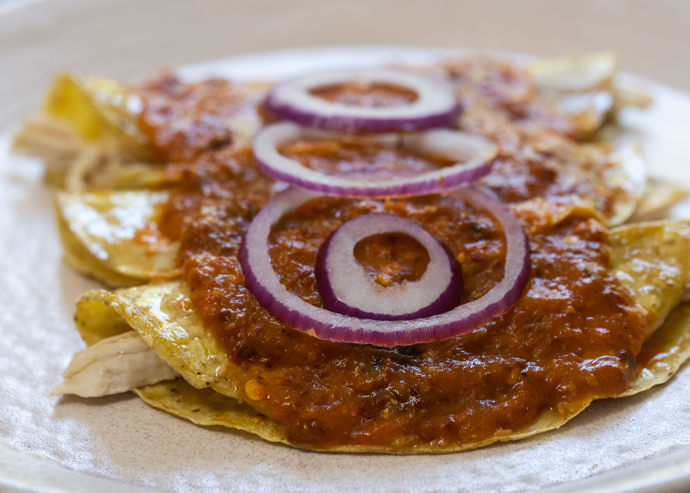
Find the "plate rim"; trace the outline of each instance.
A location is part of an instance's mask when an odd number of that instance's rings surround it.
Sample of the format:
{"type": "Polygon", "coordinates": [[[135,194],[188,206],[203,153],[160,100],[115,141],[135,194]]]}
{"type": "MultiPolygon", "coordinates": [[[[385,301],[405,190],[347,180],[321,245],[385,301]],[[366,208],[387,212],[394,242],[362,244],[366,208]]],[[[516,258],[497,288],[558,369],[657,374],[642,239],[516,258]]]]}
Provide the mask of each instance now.
{"type": "MultiPolygon", "coordinates": [[[[56,461],[27,450],[17,448],[0,438],[0,486],[11,492],[52,492],[73,491],[78,493],[96,490],[108,493],[132,492],[137,493],[163,491],[157,488],[122,482],[108,477],[68,468],[56,461]]],[[[690,445],[685,445],[574,481],[553,485],[541,490],[547,493],[566,493],[584,491],[599,493],[637,493],[683,491],[690,489],[690,445]]],[[[195,71],[201,73],[214,66],[242,62],[264,58],[279,58],[291,55],[327,56],[336,53],[356,53],[354,58],[365,55],[379,63],[392,55],[412,52],[430,59],[477,53],[523,59],[532,55],[466,48],[442,48],[383,45],[355,46],[332,46],[275,50],[252,53],[203,62],[178,68],[176,72],[186,78],[195,71]]],[[[688,93],[639,76],[623,73],[623,77],[643,82],[652,87],[659,87],[687,97],[688,93]]]]}

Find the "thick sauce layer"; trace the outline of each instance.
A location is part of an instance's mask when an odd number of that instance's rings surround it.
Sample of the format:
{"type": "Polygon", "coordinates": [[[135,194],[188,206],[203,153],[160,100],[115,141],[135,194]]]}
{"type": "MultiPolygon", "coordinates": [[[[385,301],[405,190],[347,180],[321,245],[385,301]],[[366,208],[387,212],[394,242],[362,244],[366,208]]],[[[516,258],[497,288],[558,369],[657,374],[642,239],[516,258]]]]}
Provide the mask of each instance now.
{"type": "Polygon", "coordinates": [[[399,285],[406,281],[411,282],[417,281],[423,277],[430,260],[429,252],[415,239],[406,234],[398,233],[387,233],[373,235],[360,240],[355,246],[353,251],[355,259],[362,265],[367,273],[374,281],[383,286],[390,287],[399,285]]]}
{"type": "MultiPolygon", "coordinates": [[[[184,275],[195,308],[221,347],[246,376],[236,384],[250,405],[284,425],[289,442],[322,449],[346,445],[386,446],[394,449],[423,443],[443,447],[500,436],[532,424],[547,409],[569,417],[593,398],[620,395],[636,372],[636,359],[644,338],[646,322],[634,300],[610,273],[606,231],[584,209],[554,213],[549,202],[586,202],[605,215],[611,211],[617,191],[596,184],[596,164],[607,159],[599,149],[587,154],[576,144],[567,121],[534,99],[533,90],[520,73],[501,66],[493,71],[475,65],[437,68],[457,82],[467,110],[461,125],[467,130],[491,137],[502,147],[495,173],[484,183],[508,203],[522,204],[513,209],[529,233],[532,256],[531,278],[519,301],[506,314],[464,336],[434,343],[392,348],[332,343],[298,332],[271,317],[245,287],[236,254],[247,225],[273,193],[273,183],[259,173],[249,153],[217,149],[225,134],[216,117],[233,112],[234,99],[226,99],[221,83],[201,88],[162,81],[141,92],[147,110],[143,115],[163,156],[193,162],[168,165],[167,174],[176,189],[160,227],[167,236],[180,240],[184,275]]],[[[349,219],[372,212],[398,215],[418,222],[451,250],[461,265],[466,288],[461,303],[481,297],[502,278],[505,252],[503,233],[489,214],[468,207],[452,193],[401,200],[316,199],[283,218],[270,233],[270,250],[274,268],[287,288],[315,306],[322,306],[313,272],[319,247],[332,231],[349,219]]],[[[387,150],[306,142],[292,142],[283,152],[301,156],[306,165],[329,172],[369,170],[374,166],[399,168],[410,156],[386,155],[387,150]]],[[[421,270],[414,267],[420,253],[414,243],[377,237],[359,246],[360,262],[385,284],[414,280],[421,270]]],[[[413,156],[408,168],[441,165],[423,157],[413,156]]]]}
{"type": "Polygon", "coordinates": [[[379,83],[347,82],[349,83],[334,84],[318,87],[308,91],[313,95],[331,102],[336,102],[350,106],[381,107],[386,107],[403,106],[414,102],[418,97],[415,92],[407,88],[391,84],[379,83]]]}
{"type": "MultiPolygon", "coordinates": [[[[509,63],[481,58],[469,58],[429,67],[427,71],[454,84],[464,110],[458,125],[461,130],[488,137],[499,146],[499,154],[492,173],[482,183],[507,203],[513,204],[536,197],[560,203],[577,203],[594,209],[608,219],[615,216],[617,203],[631,199],[623,176],[609,147],[601,144],[579,144],[576,140],[584,135],[574,119],[550,103],[539,98],[534,85],[526,74],[509,63]]],[[[193,84],[183,83],[171,75],[163,75],[133,89],[134,94],[142,101],[141,125],[161,159],[171,161],[192,161],[207,153],[228,147],[237,139],[230,123],[244,112],[260,113],[269,122],[256,91],[249,96],[239,85],[222,80],[211,80],[193,84]]],[[[309,167],[325,172],[352,172],[372,163],[386,173],[393,169],[399,172],[416,173],[452,163],[429,156],[415,156],[395,150],[391,155],[378,150],[375,158],[369,153],[354,152],[351,144],[333,141],[320,144],[311,141],[295,141],[282,151],[309,167]]],[[[354,92],[371,100],[366,104],[390,105],[390,97],[406,93],[403,88],[350,86],[341,84],[322,88],[322,96],[335,101],[354,92]]]]}
{"type": "Polygon", "coordinates": [[[239,84],[219,79],[212,79],[194,83],[184,83],[171,74],[164,74],[131,89],[132,93],[142,105],[139,115],[139,127],[148,136],[151,148],[162,161],[191,161],[204,154],[224,149],[236,143],[237,137],[236,130],[255,125],[255,121],[259,119],[259,105],[268,86],[260,83],[239,84]]]}
{"type": "MultiPolygon", "coordinates": [[[[528,426],[546,409],[569,416],[593,398],[621,394],[637,371],[635,360],[644,338],[646,322],[628,293],[608,271],[609,253],[604,228],[594,219],[572,215],[550,224],[551,214],[534,207],[522,218],[531,234],[532,277],[519,302],[507,314],[465,336],[440,342],[391,349],[326,342],[293,330],[270,316],[245,287],[236,254],[248,220],[213,212],[226,210],[220,199],[215,205],[206,201],[204,219],[186,223],[183,234],[184,277],[196,310],[230,359],[245,372],[244,380],[236,383],[251,406],[282,423],[290,442],[317,448],[350,445],[405,447],[421,443],[442,447],[465,442],[473,442],[528,426]]],[[[318,249],[327,236],[344,221],[371,212],[399,215],[417,221],[447,245],[460,261],[466,286],[462,302],[480,297],[501,279],[505,249],[502,233],[489,215],[467,207],[450,194],[405,200],[379,201],[324,198],[313,201],[281,220],[270,236],[272,262],[284,285],[310,303],[321,306],[314,273],[318,249]]],[[[407,255],[415,250],[408,245],[396,250],[396,255],[407,255]]],[[[387,269],[394,261],[377,260],[377,268],[387,269]]]]}

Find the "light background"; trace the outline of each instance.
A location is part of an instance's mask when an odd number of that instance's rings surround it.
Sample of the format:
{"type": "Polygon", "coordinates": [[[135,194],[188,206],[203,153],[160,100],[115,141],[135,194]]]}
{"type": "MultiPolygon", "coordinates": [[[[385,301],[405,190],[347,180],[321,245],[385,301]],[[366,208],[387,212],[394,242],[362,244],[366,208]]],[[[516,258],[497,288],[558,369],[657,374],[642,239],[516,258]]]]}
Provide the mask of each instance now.
{"type": "Polygon", "coordinates": [[[281,0],[89,0],[0,0],[0,12],[0,132],[35,107],[49,80],[60,70],[71,69],[128,80],[149,75],[158,68],[275,49],[331,45],[391,45],[482,48],[549,55],[607,49],[615,50],[620,56],[623,69],[686,90],[690,90],[690,0],[281,0]]]}

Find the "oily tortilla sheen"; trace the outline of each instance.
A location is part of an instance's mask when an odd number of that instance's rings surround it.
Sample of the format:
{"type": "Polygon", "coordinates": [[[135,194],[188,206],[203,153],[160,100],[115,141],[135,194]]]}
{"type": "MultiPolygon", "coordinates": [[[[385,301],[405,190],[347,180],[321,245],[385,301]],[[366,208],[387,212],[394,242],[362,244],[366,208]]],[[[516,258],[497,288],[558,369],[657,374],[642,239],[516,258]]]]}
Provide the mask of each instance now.
{"type": "MultiPolygon", "coordinates": [[[[194,309],[189,288],[182,279],[182,262],[197,254],[183,228],[196,233],[208,230],[208,224],[237,219],[237,235],[279,187],[260,174],[245,149],[265,117],[259,104],[269,86],[261,83],[235,84],[217,80],[186,85],[167,73],[132,89],[104,79],[62,75],[52,88],[41,116],[27,122],[15,139],[14,150],[46,159],[48,180],[64,189],[56,198],[57,220],[67,263],[117,291],[89,291],[76,302],[76,326],[88,346],[132,329],[182,377],[133,390],[148,404],[204,426],[218,425],[256,435],[266,440],[310,449],[349,452],[410,453],[453,452],[526,437],[560,427],[588,406],[595,396],[562,408],[546,407],[530,424],[512,429],[498,428],[491,436],[454,443],[424,443],[385,445],[317,445],[290,441],[285,425],[259,412],[247,396],[247,371],[229,356],[194,309]],[[132,97],[144,100],[144,113],[131,114],[125,102],[132,97]],[[161,226],[172,217],[182,227],[172,233],[161,226]],[[218,196],[232,205],[218,207],[218,196]],[[192,214],[183,208],[190,202],[192,214]]],[[[506,62],[474,58],[452,61],[420,69],[451,80],[465,107],[458,126],[491,139],[500,147],[493,173],[478,184],[523,213],[534,204],[548,203],[616,229],[609,230],[610,269],[629,292],[646,318],[646,339],[639,356],[640,372],[615,397],[635,394],[668,380],[690,356],[690,305],[679,304],[690,277],[690,227],[686,222],[662,221],[619,226],[627,221],[661,217],[672,204],[688,195],[668,182],[645,188],[646,173],[639,147],[616,140],[615,115],[623,106],[649,104],[642,96],[618,90],[614,84],[615,58],[609,53],[534,62],[525,71],[506,62]]],[[[237,253],[230,247],[224,254],[233,257],[237,253]]]]}

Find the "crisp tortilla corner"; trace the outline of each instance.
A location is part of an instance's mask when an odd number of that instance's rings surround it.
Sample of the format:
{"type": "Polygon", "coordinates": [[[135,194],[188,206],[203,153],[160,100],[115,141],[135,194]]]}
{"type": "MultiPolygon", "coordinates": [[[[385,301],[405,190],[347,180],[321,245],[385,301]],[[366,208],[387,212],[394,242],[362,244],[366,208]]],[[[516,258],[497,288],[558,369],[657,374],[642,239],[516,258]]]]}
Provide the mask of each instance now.
{"type": "Polygon", "coordinates": [[[139,285],[155,279],[170,279],[181,275],[177,263],[179,242],[171,242],[159,235],[151,234],[145,236],[145,241],[137,236],[141,230],[154,223],[161,215],[168,196],[168,192],[134,191],[121,192],[58,193],[56,203],[58,225],[65,258],[76,270],[96,279],[111,287],[119,287],[139,285]]]}
{"type": "Polygon", "coordinates": [[[286,443],[283,428],[279,423],[259,413],[245,403],[233,398],[227,397],[209,388],[197,389],[182,378],[171,381],[165,381],[133,390],[143,401],[152,406],[202,426],[221,426],[250,433],[270,442],[286,443]]]}

